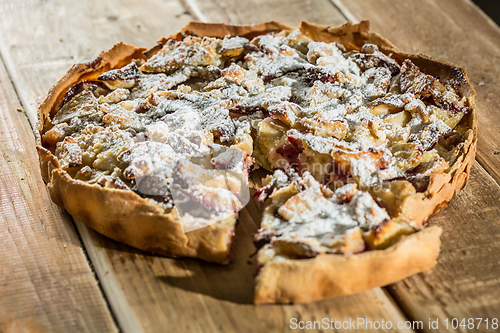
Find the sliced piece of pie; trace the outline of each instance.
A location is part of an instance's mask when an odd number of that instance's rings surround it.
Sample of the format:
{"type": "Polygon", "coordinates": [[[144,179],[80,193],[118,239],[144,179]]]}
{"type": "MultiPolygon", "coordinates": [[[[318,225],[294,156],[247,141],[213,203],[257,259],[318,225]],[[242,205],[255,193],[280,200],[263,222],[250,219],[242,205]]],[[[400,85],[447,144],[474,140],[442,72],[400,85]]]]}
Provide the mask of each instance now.
{"type": "Polygon", "coordinates": [[[466,183],[474,157],[476,142],[476,116],[474,93],[463,69],[423,56],[402,53],[380,36],[368,32],[368,22],[334,28],[306,23],[295,29],[276,22],[250,26],[193,23],[147,50],[120,43],[90,63],[73,66],[65,77],[56,83],[39,109],[38,148],[43,178],[48,183],[53,200],[78,219],[104,235],[141,249],[173,257],[194,257],[218,263],[228,263],[238,213],[250,199],[248,177],[251,168],[268,170],[254,197],[262,204],[263,216],[256,238],[258,268],[255,302],[299,303],[356,292],[391,283],[434,266],[439,250],[440,227],[423,228],[430,216],[443,208],[466,183]]]}

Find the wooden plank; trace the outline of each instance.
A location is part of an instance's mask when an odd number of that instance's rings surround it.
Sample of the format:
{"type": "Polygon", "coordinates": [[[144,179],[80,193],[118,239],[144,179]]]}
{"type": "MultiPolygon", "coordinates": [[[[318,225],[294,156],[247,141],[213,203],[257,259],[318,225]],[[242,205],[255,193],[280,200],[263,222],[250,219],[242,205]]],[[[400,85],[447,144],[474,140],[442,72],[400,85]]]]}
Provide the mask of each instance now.
{"type": "Polygon", "coordinates": [[[253,24],[272,20],[276,20],[291,26],[298,26],[302,20],[335,26],[340,25],[346,22],[346,18],[327,0],[310,0],[306,1],[298,0],[275,0],[271,2],[267,0],[237,1],[229,0],[183,0],[190,13],[196,18],[201,21],[208,22],[221,22],[235,24],[253,24]]]}
{"type": "Polygon", "coordinates": [[[38,157],[33,147],[34,139],[31,129],[4,66],[0,60],[0,272],[0,332],[110,332],[117,331],[109,310],[95,279],[69,216],[62,210],[52,203],[45,185],[39,176],[38,157]]]}
{"type": "MultiPolygon", "coordinates": [[[[442,250],[438,260],[438,265],[430,271],[410,277],[390,287],[389,290],[408,316],[414,320],[438,319],[441,324],[437,330],[426,328],[423,332],[457,332],[451,328],[451,318],[456,318],[460,321],[470,318],[489,318],[490,326],[487,330],[484,321],[477,332],[499,332],[491,326],[491,320],[496,317],[500,322],[500,267],[499,263],[500,243],[500,188],[476,162],[471,172],[471,180],[464,191],[453,200],[448,208],[433,219],[431,223],[443,227],[442,250]],[[445,329],[444,322],[448,317],[450,324],[449,330],[445,329]]],[[[479,322],[474,319],[476,330],[479,322]]]]}
{"type": "MultiPolygon", "coordinates": [[[[121,326],[124,332],[161,332],[174,329],[179,332],[285,332],[292,331],[290,327],[292,318],[304,321],[321,321],[326,318],[341,322],[363,318],[373,321],[388,320],[395,324],[407,320],[383,290],[378,288],[361,294],[302,305],[268,305],[256,306],[251,304],[253,295],[253,274],[255,270],[255,260],[253,254],[252,236],[257,229],[244,209],[238,226],[234,250],[234,262],[228,266],[221,266],[190,259],[177,260],[145,254],[124,245],[107,239],[81,224],[78,225],[90,256],[95,259],[93,263],[121,326]]],[[[359,332],[370,331],[361,326],[359,332]]],[[[321,332],[321,329],[315,329],[310,332],[321,332]]],[[[386,329],[379,332],[393,331],[386,329]]],[[[412,331],[403,329],[399,332],[412,331]]]]}
{"type": "Polygon", "coordinates": [[[500,116],[500,87],[497,83],[500,72],[500,27],[468,0],[403,0],[395,1],[389,0],[365,1],[335,0],[343,5],[357,20],[369,19],[371,23],[371,30],[384,36],[404,51],[415,53],[420,52],[464,67],[478,95],[476,101],[479,111],[479,125],[477,159],[493,178],[500,184],[500,144],[498,138],[500,131],[500,122],[496,121],[500,116]]]}
{"type": "MultiPolygon", "coordinates": [[[[255,306],[251,304],[255,263],[251,255],[254,250],[251,240],[256,227],[249,215],[258,217],[259,213],[254,210],[244,210],[242,214],[235,249],[235,263],[226,267],[217,266],[194,260],[176,260],[149,255],[109,240],[78,223],[78,229],[120,326],[125,332],[160,331],[164,330],[213,332],[226,331],[288,331],[291,319],[295,317],[301,320],[320,320],[327,318],[342,320],[365,318],[373,321],[382,319],[397,322],[406,319],[387,294],[379,288],[354,296],[299,306],[255,306]]],[[[28,18],[24,13],[13,13],[0,19],[0,49],[7,61],[14,82],[27,109],[30,120],[34,120],[35,106],[29,104],[43,94],[72,62],[90,60],[103,48],[107,48],[117,41],[122,40],[140,45],[152,45],[157,38],[178,30],[189,18],[182,7],[174,1],[126,2],[101,3],[95,0],[65,6],[59,5],[55,14],[34,14],[28,18]],[[27,45],[23,42],[37,29],[42,29],[41,33],[27,45]]],[[[284,12],[288,7],[281,3],[281,7],[284,12]]]]}
{"type": "MultiPolygon", "coordinates": [[[[2,144],[0,183],[1,196],[0,257],[0,331],[12,332],[16,329],[34,330],[46,328],[49,332],[109,332],[118,331],[88,263],[70,217],[62,210],[53,204],[40,177],[38,158],[34,149],[34,138],[24,113],[15,111],[21,106],[2,64],[0,71],[0,107],[2,111],[0,129],[2,144]]],[[[149,4],[171,14],[171,27],[159,16],[148,19],[150,7],[136,5],[133,11],[119,11],[130,4],[124,1],[97,2],[81,4],[74,2],[66,6],[56,3],[54,13],[47,9],[27,12],[19,10],[9,11],[0,10],[0,50],[12,76],[29,119],[33,126],[36,120],[36,107],[52,84],[75,62],[88,61],[120,40],[141,45],[152,45],[158,38],[187,23],[190,17],[177,2],[164,2],[160,0],[149,4]],[[152,26],[156,27],[154,33],[149,34],[152,26]],[[125,35],[133,36],[133,40],[128,40],[125,35]]]]}
{"type": "MultiPolygon", "coordinates": [[[[438,260],[439,264],[433,270],[411,277],[388,288],[408,316],[415,320],[425,320],[439,318],[441,325],[447,319],[490,318],[489,330],[483,324],[478,331],[491,331],[491,318],[497,318],[500,311],[500,268],[498,261],[500,226],[500,214],[499,210],[500,188],[498,184],[500,169],[498,156],[493,154],[499,150],[497,135],[500,128],[495,119],[499,119],[500,112],[497,106],[500,101],[500,88],[495,83],[500,67],[493,64],[500,58],[500,29],[473,6],[469,1],[395,1],[383,0],[372,2],[335,0],[341,2],[352,13],[357,15],[356,19],[369,19],[372,23],[372,30],[388,38],[403,50],[411,52],[421,51],[435,57],[465,66],[471,80],[478,93],[477,101],[480,121],[477,159],[485,169],[475,162],[468,185],[464,191],[456,197],[445,211],[434,217],[431,223],[444,227],[442,239],[442,252],[438,260]]],[[[454,331],[441,326],[436,330],[431,330],[427,325],[425,331],[454,331]]]]}

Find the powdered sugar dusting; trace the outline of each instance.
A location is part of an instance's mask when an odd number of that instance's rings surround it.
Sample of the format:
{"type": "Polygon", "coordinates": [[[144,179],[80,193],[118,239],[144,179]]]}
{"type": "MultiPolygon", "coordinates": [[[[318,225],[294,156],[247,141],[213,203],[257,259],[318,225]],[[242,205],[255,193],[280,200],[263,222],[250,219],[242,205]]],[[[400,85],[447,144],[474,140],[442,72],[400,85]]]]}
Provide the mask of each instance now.
{"type": "MultiPolygon", "coordinates": [[[[197,165],[204,170],[229,170],[245,177],[253,155],[266,169],[285,168],[275,172],[273,179],[259,197],[263,201],[294,183],[297,203],[283,206],[281,213],[289,217],[266,217],[263,225],[276,232],[274,236],[290,242],[300,239],[317,251],[328,251],[338,245],[348,230],[368,228],[389,219],[386,211],[377,206],[366,189],[393,179],[407,177],[422,160],[422,153],[438,146],[441,138],[455,133],[454,128],[467,112],[467,104],[452,87],[423,72],[408,59],[401,65],[369,43],[359,51],[346,52],[339,44],[313,41],[297,30],[259,36],[251,40],[240,37],[216,38],[189,36],[180,41],[171,40],[138,68],[135,63],[101,74],[99,81],[88,81],[73,88],[74,96],[57,112],[44,139],[52,148],[63,166],[82,180],[96,182],[98,178],[138,192],[138,177],[153,176],[150,184],[159,184],[148,198],[171,210],[170,192],[176,168],[197,165]],[[105,144],[105,139],[88,145],[98,135],[111,138],[112,144],[105,144]],[[340,191],[334,195],[329,186],[340,182],[340,191]],[[412,163],[400,163],[409,159],[403,154],[411,155],[412,163]],[[355,182],[360,188],[353,188],[349,182],[355,182]],[[317,164],[322,167],[322,171],[314,171],[317,164]],[[95,150],[100,154],[95,165],[95,150]]],[[[238,189],[212,195],[211,212],[234,214],[233,196],[241,199],[238,189]]],[[[215,187],[199,184],[183,194],[198,202],[205,202],[215,187]]],[[[447,149],[436,149],[433,161],[446,168],[447,161],[439,153],[447,149]]],[[[187,219],[197,225],[202,224],[200,216],[187,219]]]]}

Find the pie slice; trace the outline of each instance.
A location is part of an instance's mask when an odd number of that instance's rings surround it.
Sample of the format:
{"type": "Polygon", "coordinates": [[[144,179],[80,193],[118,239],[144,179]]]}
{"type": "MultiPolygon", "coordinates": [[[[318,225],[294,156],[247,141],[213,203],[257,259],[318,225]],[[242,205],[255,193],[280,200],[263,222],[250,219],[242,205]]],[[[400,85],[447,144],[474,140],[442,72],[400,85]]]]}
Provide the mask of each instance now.
{"type": "Polygon", "coordinates": [[[213,262],[228,264],[238,213],[250,199],[248,176],[252,169],[267,169],[268,175],[255,190],[255,199],[262,203],[263,215],[255,240],[258,263],[255,294],[255,303],[299,303],[352,293],[388,284],[434,266],[439,252],[441,228],[425,227],[430,216],[441,210],[466,183],[475,154],[477,121],[473,90],[463,69],[424,56],[403,53],[383,38],[368,31],[368,21],[334,28],[305,23],[294,29],[275,21],[251,26],[193,23],[147,50],[119,43],[90,63],[74,65],[52,88],[40,107],[37,140],[42,175],[55,202],[96,231],[134,247],[172,257],[194,257],[213,262]]]}

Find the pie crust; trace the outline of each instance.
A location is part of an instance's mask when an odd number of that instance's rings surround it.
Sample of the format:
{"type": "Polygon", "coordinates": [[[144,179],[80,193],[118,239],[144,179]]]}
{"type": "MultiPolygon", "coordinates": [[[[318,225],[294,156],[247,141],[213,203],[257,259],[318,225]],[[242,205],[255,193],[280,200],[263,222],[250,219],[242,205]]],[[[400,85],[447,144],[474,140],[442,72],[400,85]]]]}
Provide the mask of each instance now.
{"type": "MultiPolygon", "coordinates": [[[[166,215],[161,208],[133,192],[93,185],[72,178],[62,168],[60,162],[53,153],[42,145],[42,137],[47,120],[54,117],[56,109],[69,89],[75,84],[84,80],[96,80],[99,75],[109,70],[120,68],[135,59],[145,59],[144,49],[123,43],[117,43],[110,50],[103,52],[93,61],[83,64],[76,64],[50,90],[46,98],[39,107],[36,139],[43,179],[48,185],[51,196],[54,202],[65,209],[74,217],[105,236],[140,249],[172,257],[194,257],[217,263],[228,263],[236,218],[230,218],[203,228],[183,233],[174,210],[166,215]]],[[[388,248],[350,255],[322,254],[310,259],[273,261],[261,267],[256,279],[255,303],[300,303],[358,292],[375,287],[389,284],[434,266],[439,253],[441,228],[433,226],[404,237],[388,248]]],[[[465,139],[449,172],[430,175],[428,188],[423,192],[416,192],[400,198],[398,215],[413,221],[421,228],[431,216],[446,207],[454,195],[466,185],[475,154],[477,135],[477,113],[474,101],[475,93],[463,69],[431,58],[421,54],[414,55],[401,52],[387,40],[369,31],[369,22],[363,21],[358,24],[348,24],[335,28],[302,22],[299,28],[303,34],[316,41],[341,43],[348,50],[358,50],[365,44],[375,44],[384,54],[389,54],[400,63],[405,59],[409,59],[427,74],[452,81],[459,94],[466,98],[470,109],[465,139]]],[[[255,25],[239,26],[191,22],[178,33],[158,41],[164,45],[169,39],[181,40],[184,33],[221,38],[228,35],[250,38],[291,28],[281,23],[273,21],[255,25]]]]}

